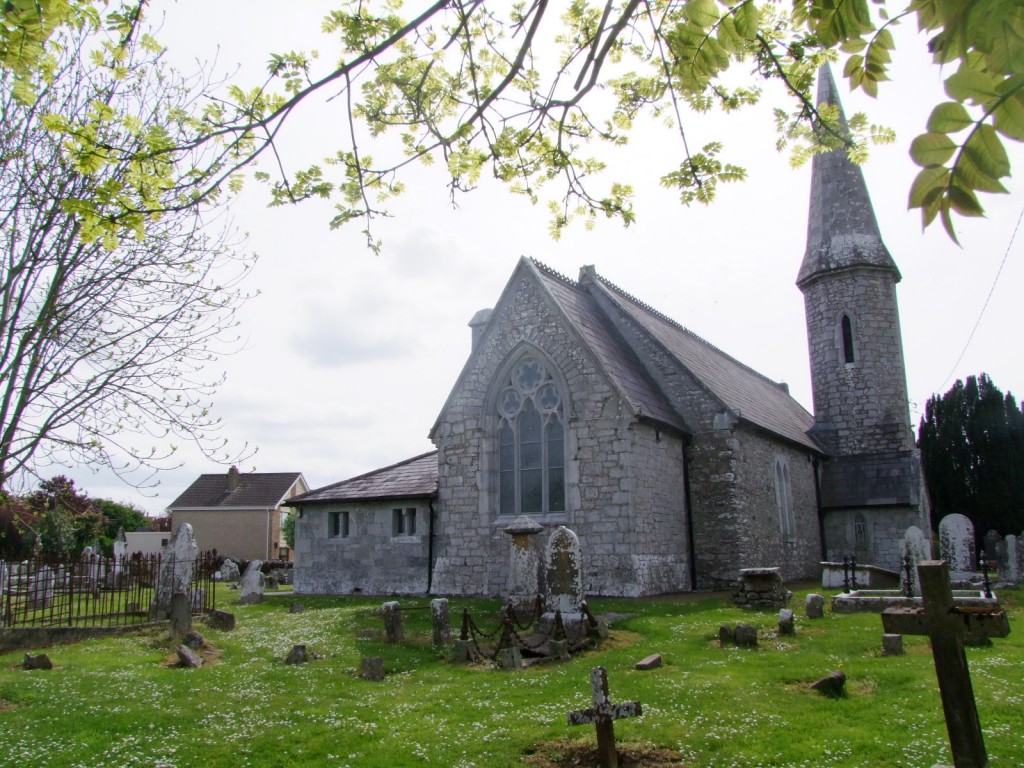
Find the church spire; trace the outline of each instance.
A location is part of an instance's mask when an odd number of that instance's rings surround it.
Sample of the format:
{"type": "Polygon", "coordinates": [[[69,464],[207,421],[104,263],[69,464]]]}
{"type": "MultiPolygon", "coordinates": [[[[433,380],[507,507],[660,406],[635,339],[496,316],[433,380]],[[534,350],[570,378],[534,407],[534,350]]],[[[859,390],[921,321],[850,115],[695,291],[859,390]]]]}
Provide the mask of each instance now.
{"type": "MultiPolygon", "coordinates": [[[[797,285],[802,287],[809,281],[822,274],[859,266],[875,267],[891,270],[897,282],[901,277],[881,237],[861,169],[849,160],[844,149],[838,149],[815,155],[812,162],[811,192],[806,251],[797,279],[797,285]]],[[[817,102],[838,105],[842,126],[846,125],[835,83],[828,65],[823,65],[819,71],[817,102]]]]}

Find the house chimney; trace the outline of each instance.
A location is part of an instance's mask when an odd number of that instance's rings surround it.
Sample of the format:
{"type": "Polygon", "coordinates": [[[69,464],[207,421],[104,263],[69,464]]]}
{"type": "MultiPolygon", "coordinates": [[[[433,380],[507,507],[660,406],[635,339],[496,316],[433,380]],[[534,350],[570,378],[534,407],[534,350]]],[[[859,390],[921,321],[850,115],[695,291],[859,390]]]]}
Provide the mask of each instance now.
{"type": "Polygon", "coordinates": [[[471,350],[475,350],[485,327],[493,314],[493,310],[489,308],[480,310],[474,314],[468,324],[471,329],[471,350]]]}
{"type": "Polygon", "coordinates": [[[227,474],[227,486],[229,491],[235,491],[240,485],[240,473],[236,466],[231,466],[227,474]]]}

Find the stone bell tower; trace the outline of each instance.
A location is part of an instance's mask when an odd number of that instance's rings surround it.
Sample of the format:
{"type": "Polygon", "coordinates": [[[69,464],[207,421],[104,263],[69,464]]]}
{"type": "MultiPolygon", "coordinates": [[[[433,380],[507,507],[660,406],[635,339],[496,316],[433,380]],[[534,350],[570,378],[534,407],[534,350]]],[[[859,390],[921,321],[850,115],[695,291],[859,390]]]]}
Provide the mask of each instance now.
{"type": "MultiPolygon", "coordinates": [[[[807,245],[796,283],[804,296],[811,369],[815,423],[811,433],[830,455],[821,468],[820,483],[826,554],[832,560],[855,554],[858,561],[898,570],[900,541],[906,528],[915,524],[928,534],[929,522],[919,457],[910,420],[896,288],[901,276],[881,237],[862,173],[840,148],[813,158],[807,245]]],[[[840,106],[833,77],[826,65],[819,73],[818,102],[840,106]]]]}

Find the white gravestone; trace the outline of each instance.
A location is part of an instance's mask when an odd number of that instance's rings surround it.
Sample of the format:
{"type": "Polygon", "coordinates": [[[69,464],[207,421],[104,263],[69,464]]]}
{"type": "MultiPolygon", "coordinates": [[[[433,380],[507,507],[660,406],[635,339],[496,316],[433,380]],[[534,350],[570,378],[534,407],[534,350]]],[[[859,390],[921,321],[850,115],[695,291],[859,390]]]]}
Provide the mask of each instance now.
{"type": "Polygon", "coordinates": [[[972,523],[966,516],[954,513],[946,516],[940,522],[939,527],[940,549],[941,558],[949,564],[950,578],[955,581],[967,578],[976,571],[976,558],[974,528],[972,523]]]}

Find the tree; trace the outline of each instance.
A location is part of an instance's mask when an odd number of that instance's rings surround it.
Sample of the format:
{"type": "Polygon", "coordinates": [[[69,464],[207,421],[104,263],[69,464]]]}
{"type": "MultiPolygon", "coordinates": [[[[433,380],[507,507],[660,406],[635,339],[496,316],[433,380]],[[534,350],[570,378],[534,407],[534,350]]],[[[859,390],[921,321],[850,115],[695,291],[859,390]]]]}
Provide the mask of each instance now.
{"type": "Polygon", "coordinates": [[[93,544],[101,536],[103,520],[101,513],[85,493],[76,488],[74,481],[61,475],[40,482],[37,490],[24,497],[23,502],[37,520],[32,532],[34,541],[38,541],[43,556],[64,560],[77,558],[85,547],[93,544]]]}
{"type": "Polygon", "coordinates": [[[286,544],[290,549],[294,549],[295,543],[295,526],[297,514],[292,511],[284,515],[281,526],[281,534],[286,544]]]}
{"type": "Polygon", "coordinates": [[[965,383],[959,380],[942,396],[933,395],[926,404],[925,414],[920,423],[918,441],[935,523],[949,513],[961,513],[970,518],[979,534],[992,529],[1004,534],[1021,532],[1024,526],[1024,416],[1012,393],[1003,394],[987,375],[983,373],[978,377],[968,376],[965,383]]]}
{"type": "Polygon", "coordinates": [[[0,70],[0,431],[0,489],[17,476],[39,476],[53,464],[108,466],[124,478],[163,466],[174,456],[174,440],[193,439],[211,455],[224,444],[217,438],[218,420],[209,415],[208,400],[218,382],[203,379],[202,368],[233,345],[234,311],[245,297],[237,284],[253,260],[236,252],[223,227],[221,211],[207,203],[181,205],[177,193],[158,186],[141,193],[164,209],[142,222],[121,212],[139,198],[131,188],[152,183],[154,176],[139,173],[139,157],[159,164],[156,147],[180,144],[179,120],[202,91],[202,83],[187,83],[161,65],[160,52],[146,41],[116,47],[117,56],[95,43],[95,30],[70,28],[50,40],[50,74],[38,83],[31,104],[19,96],[15,73],[0,70]],[[72,122],[89,127],[95,156],[82,156],[56,126],[72,122]],[[81,215],[86,200],[91,216],[81,215]]]}
{"type": "MultiPolygon", "coordinates": [[[[574,216],[634,219],[630,186],[617,180],[595,190],[603,165],[587,147],[625,145],[636,117],[646,114],[673,121],[679,132],[679,160],[661,179],[687,202],[713,200],[718,183],[743,179],[744,170],[724,160],[721,144],[689,145],[685,111],[733,110],[759,101],[763,84],[776,81],[792,97],[793,109],[776,113],[781,146],[792,146],[797,163],[813,152],[844,146],[856,161],[865,158],[867,142],[892,138],[857,114],[844,126],[834,108],[815,104],[811,91],[817,70],[825,61],[838,60],[851,85],[874,95],[886,77],[894,43],[891,26],[905,20],[933,33],[927,47],[936,64],[956,66],[945,82],[949,100],[936,106],[910,152],[922,169],[910,190],[909,205],[921,209],[925,226],[939,219],[954,239],[953,215],[981,216],[980,192],[1006,192],[1001,180],[1011,172],[1003,141],[1024,139],[1024,6],[1017,0],[787,0],[612,0],[553,5],[547,0],[498,3],[481,0],[424,0],[415,16],[400,16],[398,0],[348,2],[325,18],[324,29],[341,43],[324,68],[313,54],[290,52],[271,55],[268,80],[258,88],[231,87],[226,95],[183,117],[184,140],[137,148],[98,143],[91,133],[96,117],[88,115],[56,125],[80,157],[99,162],[130,160],[140,175],[121,200],[78,202],[78,213],[89,231],[102,232],[110,220],[98,210],[111,201],[122,206],[116,215],[141,220],[167,203],[144,194],[155,183],[176,192],[180,204],[218,194],[237,171],[275,149],[275,138],[305,100],[317,93],[345,101],[348,116],[345,143],[322,163],[292,172],[274,155],[274,170],[256,174],[271,187],[276,204],[332,195],[339,201],[332,226],[359,219],[369,226],[388,197],[403,190],[398,174],[409,162],[444,162],[452,195],[473,188],[486,170],[537,203],[546,194],[556,235],[574,216]],[[377,163],[356,123],[362,121],[371,138],[397,131],[401,155],[377,163]],[[180,158],[202,146],[211,151],[207,161],[182,174],[180,158]],[[737,66],[749,69],[735,87],[737,66]]],[[[115,10],[110,22],[124,40],[135,39],[144,2],[115,10]]],[[[80,0],[64,3],[79,15],[105,6],[80,0]]],[[[45,47],[48,26],[42,25],[28,37],[45,47]]]]}

